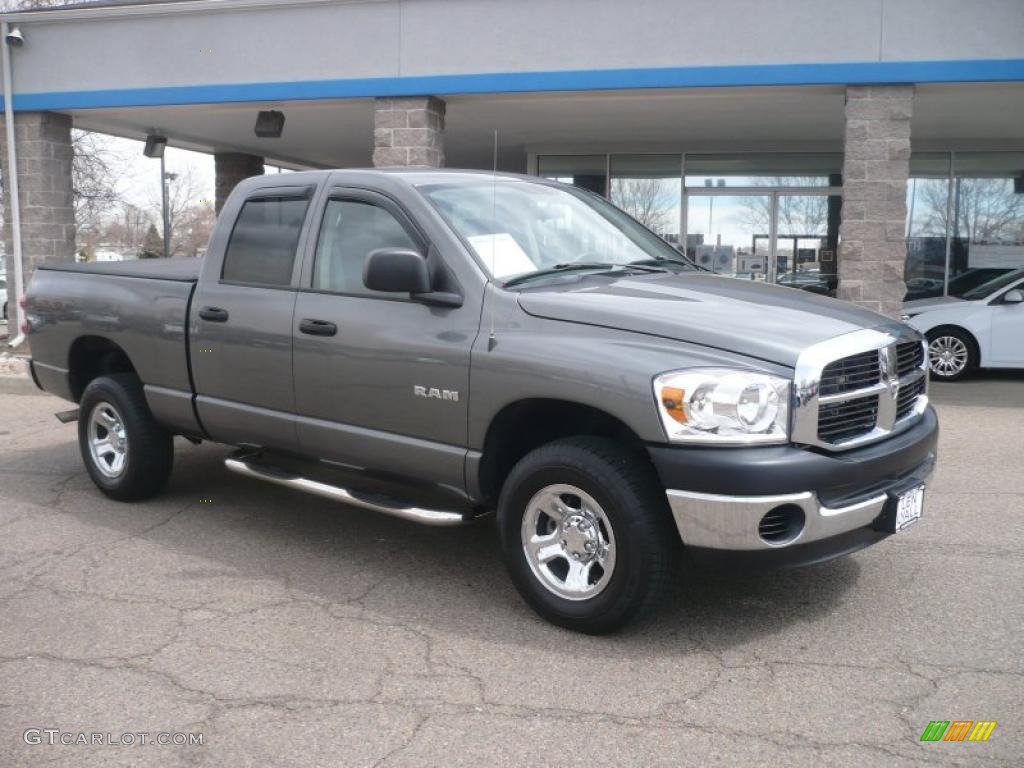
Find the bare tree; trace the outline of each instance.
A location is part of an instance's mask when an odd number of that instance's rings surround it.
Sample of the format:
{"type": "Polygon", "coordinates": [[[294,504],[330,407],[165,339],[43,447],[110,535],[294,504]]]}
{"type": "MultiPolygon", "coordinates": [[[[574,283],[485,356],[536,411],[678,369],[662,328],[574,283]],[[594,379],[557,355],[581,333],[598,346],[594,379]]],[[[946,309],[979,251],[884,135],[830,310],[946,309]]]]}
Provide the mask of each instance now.
{"type": "Polygon", "coordinates": [[[611,182],[611,201],[650,229],[659,234],[664,234],[672,223],[671,216],[678,190],[678,181],[658,178],[614,178],[611,182]]]}
{"type": "MultiPolygon", "coordinates": [[[[204,245],[209,234],[208,230],[202,234],[204,216],[203,209],[213,207],[201,196],[200,186],[195,177],[191,167],[187,167],[182,173],[170,174],[167,182],[168,218],[170,233],[170,255],[196,255],[198,249],[204,245]]],[[[158,198],[151,204],[157,221],[162,221],[162,201],[158,198]]]]}
{"type": "MultiPolygon", "coordinates": [[[[778,234],[783,235],[817,235],[826,233],[828,218],[828,197],[824,195],[780,195],[778,199],[778,234]]],[[[744,198],[739,216],[752,234],[768,234],[770,229],[771,211],[771,197],[767,195],[757,195],[744,198]]],[[[774,187],[779,186],[811,186],[815,181],[806,177],[781,177],[768,179],[756,179],[754,186],[774,187]]]]}
{"type": "Polygon", "coordinates": [[[119,171],[116,155],[107,148],[98,134],[76,129],[72,131],[72,149],[73,155],[72,178],[76,228],[83,232],[97,231],[120,198],[117,183],[119,171]]]}
{"type": "Polygon", "coordinates": [[[1024,196],[1013,193],[1012,180],[1005,178],[959,178],[954,181],[952,205],[947,205],[948,184],[946,180],[933,180],[925,185],[918,181],[912,234],[916,236],[931,235],[942,237],[949,230],[954,237],[977,243],[1024,242],[1024,196]],[[953,211],[953,227],[949,227],[949,211],[953,211]]]}
{"type": "Polygon", "coordinates": [[[186,209],[180,218],[176,228],[173,233],[174,253],[194,257],[198,256],[204,251],[215,223],[216,217],[213,205],[207,202],[197,202],[186,209]]]}

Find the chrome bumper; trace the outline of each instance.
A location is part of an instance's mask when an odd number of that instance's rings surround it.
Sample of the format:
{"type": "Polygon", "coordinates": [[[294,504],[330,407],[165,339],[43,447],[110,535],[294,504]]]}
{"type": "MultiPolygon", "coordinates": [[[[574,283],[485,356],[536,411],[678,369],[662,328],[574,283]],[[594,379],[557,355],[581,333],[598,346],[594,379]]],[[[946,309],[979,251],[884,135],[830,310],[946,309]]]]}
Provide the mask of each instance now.
{"type": "Polygon", "coordinates": [[[830,508],[822,504],[815,493],[809,492],[782,495],[745,497],[667,490],[667,497],[682,541],[688,546],[731,551],[773,550],[822,540],[868,526],[881,514],[889,496],[883,492],[848,506],[830,508]],[[803,511],[804,524],[796,535],[779,542],[766,541],[759,534],[759,524],[766,513],[783,505],[795,505],[803,511]]]}

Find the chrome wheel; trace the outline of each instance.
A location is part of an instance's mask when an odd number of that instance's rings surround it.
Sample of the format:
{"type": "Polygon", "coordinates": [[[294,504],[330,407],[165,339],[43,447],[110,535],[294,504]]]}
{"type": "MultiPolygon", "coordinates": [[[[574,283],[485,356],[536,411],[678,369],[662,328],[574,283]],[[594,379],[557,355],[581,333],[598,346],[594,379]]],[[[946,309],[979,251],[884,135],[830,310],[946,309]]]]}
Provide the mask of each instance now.
{"type": "Polygon", "coordinates": [[[940,377],[948,377],[955,376],[963,372],[967,366],[969,358],[969,351],[965,341],[955,336],[946,335],[934,338],[929,344],[929,360],[932,373],[940,377]]]}
{"type": "Polygon", "coordinates": [[[110,478],[116,478],[123,472],[127,461],[128,441],[123,420],[115,407],[108,402],[102,401],[96,404],[89,415],[88,430],[88,443],[90,455],[94,464],[103,475],[110,478]]]}
{"type": "Polygon", "coordinates": [[[580,488],[565,484],[546,486],[531,498],[522,520],[521,537],[523,550],[533,574],[548,591],[568,600],[583,600],[593,598],[607,587],[615,568],[615,539],[611,525],[603,509],[594,499],[580,488]]]}

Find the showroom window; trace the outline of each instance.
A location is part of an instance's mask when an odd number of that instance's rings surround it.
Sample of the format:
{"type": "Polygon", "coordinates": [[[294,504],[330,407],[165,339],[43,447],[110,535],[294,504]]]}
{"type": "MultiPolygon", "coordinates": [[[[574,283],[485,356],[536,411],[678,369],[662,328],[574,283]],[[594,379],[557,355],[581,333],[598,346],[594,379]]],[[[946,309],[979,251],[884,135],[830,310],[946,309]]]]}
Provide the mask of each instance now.
{"type": "Polygon", "coordinates": [[[687,154],[685,172],[687,254],[700,265],[719,273],[751,280],[772,282],[823,294],[834,295],[837,285],[837,257],[841,204],[841,153],[763,153],[759,154],[687,154]]]}
{"type": "Polygon", "coordinates": [[[915,153],[911,159],[911,176],[907,190],[907,258],[905,275],[908,300],[950,295],[959,296],[980,284],[1012,270],[1024,268],[1024,152],[957,152],[953,153],[915,153]]]}
{"type": "Polygon", "coordinates": [[[681,181],[682,164],[680,154],[617,154],[610,157],[610,189],[609,200],[670,243],[678,244],[680,240],[682,186],[681,181]]]}
{"type": "Polygon", "coordinates": [[[818,293],[834,295],[837,284],[837,257],[841,207],[842,153],[774,153],[690,154],[619,153],[607,155],[539,155],[537,169],[540,176],[570,183],[607,195],[610,200],[685,253],[699,265],[717,273],[756,281],[771,281],[818,293]]]}
{"type": "Polygon", "coordinates": [[[608,155],[600,155],[551,155],[538,157],[538,176],[574,185],[607,196],[608,155]]]}

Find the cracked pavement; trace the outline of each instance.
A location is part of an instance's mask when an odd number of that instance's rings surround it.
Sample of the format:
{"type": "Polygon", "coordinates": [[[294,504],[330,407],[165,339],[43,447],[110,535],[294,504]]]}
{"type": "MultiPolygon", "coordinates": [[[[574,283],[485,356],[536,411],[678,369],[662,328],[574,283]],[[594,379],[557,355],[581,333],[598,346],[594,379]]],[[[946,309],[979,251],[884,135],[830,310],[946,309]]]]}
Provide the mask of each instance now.
{"type": "Polygon", "coordinates": [[[958,385],[933,385],[942,426],[939,468],[928,488],[923,522],[867,551],[810,569],[745,575],[684,569],[669,603],[649,622],[607,638],[582,637],[545,624],[524,607],[505,576],[491,521],[460,529],[424,528],[233,475],[222,468],[226,447],[177,441],[176,468],[165,496],[129,506],[106,499],[92,486],[80,463],[73,425],[60,425],[52,415],[68,404],[40,394],[0,394],[0,766],[418,766],[539,765],[864,766],[1021,765],[1024,748],[1024,375],[1000,375],[958,385]],[[21,736],[31,726],[77,733],[202,732],[202,746],[29,746],[21,736]],[[988,743],[919,743],[928,720],[997,720],[988,743]]]}

